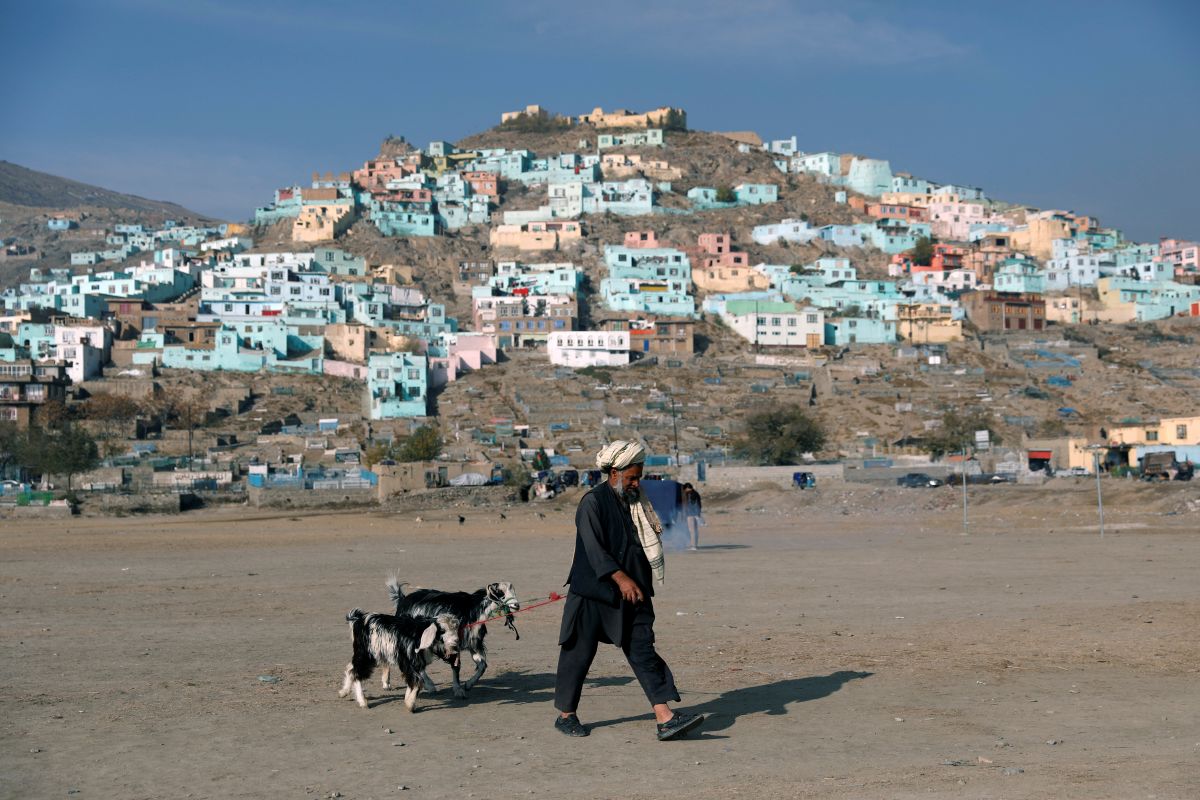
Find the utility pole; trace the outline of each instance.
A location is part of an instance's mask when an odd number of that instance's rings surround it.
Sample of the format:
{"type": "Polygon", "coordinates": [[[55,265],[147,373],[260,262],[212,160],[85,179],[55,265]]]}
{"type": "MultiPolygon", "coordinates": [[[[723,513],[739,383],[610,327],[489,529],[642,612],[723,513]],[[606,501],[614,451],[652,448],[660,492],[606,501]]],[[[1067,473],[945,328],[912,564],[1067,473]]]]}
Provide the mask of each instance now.
{"type": "Polygon", "coordinates": [[[968,503],[967,480],[967,444],[964,440],[962,451],[961,476],[963,491],[963,528],[962,535],[969,535],[969,529],[968,503]]]}
{"type": "Polygon", "coordinates": [[[674,394],[672,392],[671,399],[671,410],[674,444],[674,452],[675,464],[677,471],[680,466],[679,461],[679,450],[678,439],[676,405],[674,394]]]}
{"type": "Polygon", "coordinates": [[[1096,476],[1097,498],[1098,504],[1100,537],[1103,539],[1105,534],[1101,484],[1100,475],[1099,448],[1093,450],[1094,468],[1096,476]]]}

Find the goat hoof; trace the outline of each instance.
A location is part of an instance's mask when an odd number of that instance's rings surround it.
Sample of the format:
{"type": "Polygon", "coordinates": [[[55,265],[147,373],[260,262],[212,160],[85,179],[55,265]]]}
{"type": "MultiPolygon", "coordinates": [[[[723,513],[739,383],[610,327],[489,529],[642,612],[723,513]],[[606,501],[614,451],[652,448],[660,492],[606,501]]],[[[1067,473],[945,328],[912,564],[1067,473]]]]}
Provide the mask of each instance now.
{"type": "Polygon", "coordinates": [[[469,693],[464,689],[460,688],[455,690],[454,691],[454,696],[459,699],[466,699],[469,693]]]}

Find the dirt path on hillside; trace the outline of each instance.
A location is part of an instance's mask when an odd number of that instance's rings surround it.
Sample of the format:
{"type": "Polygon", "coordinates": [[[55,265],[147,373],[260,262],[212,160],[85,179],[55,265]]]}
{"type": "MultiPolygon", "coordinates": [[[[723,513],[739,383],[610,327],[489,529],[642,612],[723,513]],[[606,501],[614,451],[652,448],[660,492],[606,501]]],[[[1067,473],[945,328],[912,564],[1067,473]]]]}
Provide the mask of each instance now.
{"type": "Polygon", "coordinates": [[[368,711],[335,696],[350,649],[343,614],[353,606],[386,610],[385,575],[393,568],[413,584],[473,588],[491,580],[512,579],[524,598],[559,590],[573,547],[572,504],[500,509],[429,511],[416,514],[245,515],[232,510],[173,517],[74,520],[54,526],[19,520],[0,521],[0,796],[105,798],[446,797],[818,797],[1193,798],[1200,783],[1200,696],[1197,685],[1200,547],[1196,514],[1168,510],[1188,498],[1110,507],[1108,536],[1096,536],[1085,493],[1049,495],[1019,486],[978,495],[972,535],[961,536],[961,512],[951,495],[864,488],[797,493],[764,489],[745,496],[713,496],[700,552],[668,554],[668,582],[657,600],[659,646],[683,691],[685,706],[711,715],[701,734],[681,743],[658,744],[645,700],[616,648],[601,649],[579,713],[594,735],[571,741],[551,730],[558,605],[521,616],[519,643],[502,627],[492,630],[492,668],[468,701],[426,694],[414,716],[373,680],[368,711]]]}

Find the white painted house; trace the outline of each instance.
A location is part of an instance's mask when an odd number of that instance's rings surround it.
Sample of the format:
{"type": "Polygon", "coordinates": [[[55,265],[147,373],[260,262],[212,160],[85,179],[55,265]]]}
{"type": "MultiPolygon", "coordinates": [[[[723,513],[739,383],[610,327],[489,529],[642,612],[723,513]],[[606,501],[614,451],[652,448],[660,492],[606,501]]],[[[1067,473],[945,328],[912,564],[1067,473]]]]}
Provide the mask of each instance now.
{"type": "Polygon", "coordinates": [[[825,334],[824,313],[821,309],[811,307],[799,308],[791,303],[749,300],[727,301],[722,317],[726,324],[751,343],[762,346],[793,346],[814,348],[822,346],[825,334]]]}
{"type": "Polygon", "coordinates": [[[796,219],[784,219],[780,223],[756,226],[752,230],[752,239],[757,243],[767,245],[782,241],[797,243],[808,243],[818,236],[818,230],[811,227],[807,221],[796,219]]]}
{"type": "Polygon", "coordinates": [[[630,331],[565,331],[549,333],[547,344],[547,350],[551,364],[579,368],[593,366],[624,366],[630,364],[630,331]]]}

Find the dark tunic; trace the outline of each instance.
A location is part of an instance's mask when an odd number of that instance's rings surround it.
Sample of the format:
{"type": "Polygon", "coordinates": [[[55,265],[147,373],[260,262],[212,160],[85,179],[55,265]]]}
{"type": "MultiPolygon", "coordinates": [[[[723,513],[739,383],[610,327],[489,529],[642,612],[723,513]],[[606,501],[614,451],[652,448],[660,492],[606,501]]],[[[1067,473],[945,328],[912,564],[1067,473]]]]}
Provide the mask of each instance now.
{"type": "Polygon", "coordinates": [[[576,515],[577,538],[573,562],[566,584],[570,587],[565,604],[559,643],[567,644],[583,614],[589,620],[597,616],[609,643],[620,645],[628,636],[635,613],[652,621],[653,573],[639,540],[629,509],[606,482],[596,486],[581,498],[576,515]],[[636,606],[625,601],[610,575],[619,570],[625,572],[641,589],[647,599],[636,606]]]}

